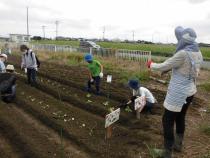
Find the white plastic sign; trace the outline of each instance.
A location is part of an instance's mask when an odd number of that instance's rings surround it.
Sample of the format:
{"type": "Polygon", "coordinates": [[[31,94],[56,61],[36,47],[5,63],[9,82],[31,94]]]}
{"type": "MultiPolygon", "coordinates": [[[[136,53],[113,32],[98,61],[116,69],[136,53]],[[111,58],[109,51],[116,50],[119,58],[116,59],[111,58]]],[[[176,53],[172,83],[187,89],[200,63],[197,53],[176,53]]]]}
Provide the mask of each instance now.
{"type": "Polygon", "coordinates": [[[144,97],[137,97],[139,98],[135,99],[135,110],[142,108],[144,106],[145,106],[146,103],[144,97]]]}
{"type": "Polygon", "coordinates": [[[111,83],[112,81],[112,75],[107,75],[107,83],[111,83]]]}
{"type": "Polygon", "coordinates": [[[106,114],[105,123],[105,128],[109,127],[111,125],[117,121],[119,120],[120,112],[120,108],[118,108],[118,109],[114,111],[107,115],[106,114]]]}

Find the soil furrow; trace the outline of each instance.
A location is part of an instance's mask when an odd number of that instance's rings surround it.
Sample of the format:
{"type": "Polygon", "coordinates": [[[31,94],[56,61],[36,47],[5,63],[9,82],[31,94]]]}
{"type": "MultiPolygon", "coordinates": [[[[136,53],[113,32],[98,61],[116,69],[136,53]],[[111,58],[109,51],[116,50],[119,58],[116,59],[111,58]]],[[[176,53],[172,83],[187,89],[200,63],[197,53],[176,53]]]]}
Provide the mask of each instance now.
{"type": "MultiPolygon", "coordinates": [[[[22,106],[22,108],[46,125],[58,132],[63,128],[63,135],[68,139],[79,145],[87,152],[92,154],[92,157],[106,157],[107,143],[104,139],[104,120],[85,111],[77,108],[73,106],[67,105],[67,103],[63,103],[33,88],[28,87],[26,91],[27,84],[26,86],[20,82],[18,85],[18,93],[21,94],[21,98],[25,99],[17,99],[17,103],[22,106]],[[62,115],[69,116],[64,118],[54,114],[62,111],[62,115]],[[42,107],[46,107],[47,104],[49,108],[45,109],[42,107]]],[[[142,148],[145,149],[145,144],[144,146],[143,141],[150,141],[150,137],[148,137],[148,132],[144,131],[138,132],[139,129],[133,129],[131,133],[128,131],[117,126],[115,126],[113,139],[109,142],[110,147],[109,154],[113,157],[130,157],[132,152],[137,151],[132,149],[132,147],[129,147],[129,153],[126,148],[131,144],[128,142],[134,142],[139,148],[138,152],[140,152],[142,148]],[[119,150],[121,152],[115,152],[119,150]]],[[[138,125],[142,124],[139,121],[138,125]]]]}
{"type": "Polygon", "coordinates": [[[19,153],[18,152],[13,146],[14,145],[11,145],[8,139],[7,140],[5,136],[4,138],[4,134],[0,133],[0,157],[3,158],[21,158],[21,154],[19,153]]]}

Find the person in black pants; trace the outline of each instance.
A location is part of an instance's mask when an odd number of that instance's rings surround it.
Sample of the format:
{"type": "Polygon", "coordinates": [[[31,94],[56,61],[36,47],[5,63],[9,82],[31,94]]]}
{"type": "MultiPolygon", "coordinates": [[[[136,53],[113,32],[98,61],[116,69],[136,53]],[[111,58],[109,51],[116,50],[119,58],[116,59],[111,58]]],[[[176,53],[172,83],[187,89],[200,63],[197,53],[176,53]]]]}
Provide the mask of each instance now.
{"type": "Polygon", "coordinates": [[[171,77],[168,88],[166,96],[163,104],[165,111],[163,118],[164,142],[164,148],[163,152],[162,157],[167,158],[173,158],[173,151],[181,151],[182,147],[182,142],[184,134],[185,128],[185,117],[187,110],[189,106],[192,101],[193,97],[197,92],[196,83],[197,78],[200,71],[201,65],[203,61],[203,57],[198,44],[196,41],[197,35],[195,31],[191,28],[185,28],[178,26],[175,30],[175,35],[177,39],[177,43],[176,50],[173,56],[162,63],[154,63],[150,60],[146,65],[153,70],[160,71],[164,74],[172,70],[171,77]],[[173,135],[173,127],[176,122],[176,136],[173,135]],[[174,149],[173,147],[174,142],[174,149]]]}
{"type": "Polygon", "coordinates": [[[84,57],[85,61],[89,64],[87,65],[88,69],[88,72],[89,76],[87,91],[90,92],[91,92],[91,85],[95,84],[96,88],[96,94],[99,95],[100,95],[100,82],[103,77],[103,68],[102,64],[98,61],[93,59],[93,56],[90,54],[86,54],[84,57]]]}
{"type": "Polygon", "coordinates": [[[22,56],[22,61],[21,66],[22,70],[24,68],[27,74],[28,85],[29,83],[31,86],[35,86],[37,85],[36,78],[37,73],[38,69],[37,60],[35,53],[31,50],[25,45],[21,45],[20,47],[20,51],[23,53],[22,56]]]}
{"type": "Polygon", "coordinates": [[[89,80],[88,83],[88,88],[89,92],[91,88],[92,87],[90,86],[95,84],[96,90],[98,92],[100,92],[100,84],[101,78],[98,76],[94,77],[93,78],[92,76],[93,80],[89,80]]]}
{"type": "Polygon", "coordinates": [[[156,100],[150,90],[140,85],[140,83],[138,79],[131,79],[130,81],[129,79],[128,85],[132,90],[133,95],[129,101],[127,101],[119,106],[122,108],[125,108],[132,103],[133,104],[129,107],[133,110],[132,111],[136,113],[135,110],[135,101],[138,97],[142,97],[144,99],[145,103],[142,108],[141,111],[148,112],[151,114],[152,114],[152,109],[155,105],[156,100]]]}
{"type": "Polygon", "coordinates": [[[162,120],[163,124],[164,134],[165,141],[164,139],[164,146],[168,148],[170,148],[170,150],[174,149],[176,151],[181,152],[182,148],[182,144],[185,130],[185,118],[188,108],[191,103],[193,99],[193,96],[186,98],[186,104],[184,104],[182,109],[181,112],[173,112],[166,109],[165,110],[162,120]],[[174,123],[176,123],[176,140],[174,137],[174,123]],[[174,141],[175,139],[175,143],[174,141]]]}
{"type": "Polygon", "coordinates": [[[36,83],[36,70],[35,69],[27,68],[27,76],[28,84],[35,85],[36,83]]]}

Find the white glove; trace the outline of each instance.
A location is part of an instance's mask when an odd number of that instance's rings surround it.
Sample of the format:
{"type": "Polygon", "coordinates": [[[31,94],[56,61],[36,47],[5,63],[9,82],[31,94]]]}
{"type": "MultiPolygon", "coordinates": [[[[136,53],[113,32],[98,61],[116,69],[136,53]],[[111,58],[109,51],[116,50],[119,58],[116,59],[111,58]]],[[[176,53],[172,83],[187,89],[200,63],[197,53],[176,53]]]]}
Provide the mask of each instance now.
{"type": "Polygon", "coordinates": [[[24,72],[27,73],[27,68],[24,68],[24,72]]]}
{"type": "Polygon", "coordinates": [[[90,81],[92,84],[94,81],[93,77],[90,81]]]}
{"type": "Polygon", "coordinates": [[[25,67],[25,66],[21,64],[21,69],[24,69],[25,67]]]}
{"type": "Polygon", "coordinates": [[[38,71],[38,68],[35,68],[36,71],[38,71]]]}
{"type": "Polygon", "coordinates": [[[103,74],[104,73],[100,72],[99,77],[102,78],[103,78],[103,74]]]}

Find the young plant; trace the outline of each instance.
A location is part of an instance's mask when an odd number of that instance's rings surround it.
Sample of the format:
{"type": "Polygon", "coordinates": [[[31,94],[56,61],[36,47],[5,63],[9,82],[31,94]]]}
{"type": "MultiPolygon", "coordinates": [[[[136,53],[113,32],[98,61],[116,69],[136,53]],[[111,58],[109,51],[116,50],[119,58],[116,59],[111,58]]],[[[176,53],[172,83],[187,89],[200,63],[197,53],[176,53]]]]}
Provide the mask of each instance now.
{"type": "Polygon", "coordinates": [[[132,111],[128,105],[125,110],[125,111],[131,113],[129,112],[133,112],[132,111]]]}
{"type": "Polygon", "coordinates": [[[154,148],[150,146],[147,144],[146,145],[148,149],[149,153],[149,155],[153,158],[157,158],[161,157],[162,154],[163,156],[163,150],[159,149],[158,150],[155,146],[154,148]]]}

